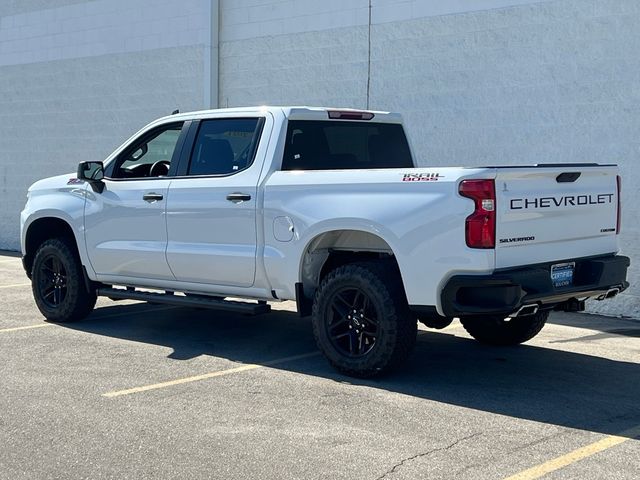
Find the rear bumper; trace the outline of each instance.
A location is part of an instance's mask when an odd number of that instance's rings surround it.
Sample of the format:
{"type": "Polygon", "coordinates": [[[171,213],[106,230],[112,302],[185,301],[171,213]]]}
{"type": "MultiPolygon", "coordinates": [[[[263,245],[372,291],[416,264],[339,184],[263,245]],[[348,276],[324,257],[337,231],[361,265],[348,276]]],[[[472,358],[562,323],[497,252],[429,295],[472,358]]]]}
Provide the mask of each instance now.
{"type": "Polygon", "coordinates": [[[606,297],[615,295],[629,286],[626,277],[630,259],[624,256],[609,255],[566,260],[516,268],[497,270],[492,275],[460,275],[452,277],[444,287],[441,298],[443,314],[449,317],[457,317],[467,315],[499,314],[511,315],[525,305],[535,305],[544,309],[559,308],[587,297],[606,297]],[[573,285],[567,287],[555,288],[552,283],[550,271],[552,265],[565,262],[575,262],[573,285]]]}

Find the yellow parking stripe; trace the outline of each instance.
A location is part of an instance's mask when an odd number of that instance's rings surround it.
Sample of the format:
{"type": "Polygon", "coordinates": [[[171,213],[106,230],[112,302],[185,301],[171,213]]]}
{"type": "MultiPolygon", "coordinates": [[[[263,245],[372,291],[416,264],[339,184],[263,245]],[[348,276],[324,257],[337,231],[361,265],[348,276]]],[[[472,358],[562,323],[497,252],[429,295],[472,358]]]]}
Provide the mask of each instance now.
{"type": "Polygon", "coordinates": [[[47,323],[43,323],[41,324],[30,325],[28,326],[16,327],[0,329],[0,333],[12,332],[16,331],[32,329],[45,327],[54,326],[51,324],[47,323]]]}
{"type": "MultiPolygon", "coordinates": [[[[177,308],[173,306],[163,307],[151,309],[144,310],[139,312],[135,312],[117,313],[93,317],[94,320],[98,320],[122,316],[133,315],[138,315],[177,308]]],[[[4,333],[25,330],[33,329],[51,326],[55,326],[55,323],[39,323],[41,324],[30,325],[18,327],[12,327],[8,328],[0,329],[0,333],[4,333]]]]}
{"type": "Polygon", "coordinates": [[[539,478],[547,474],[563,468],[598,453],[640,436],[640,425],[631,429],[624,431],[617,435],[612,435],[584,447],[575,450],[571,452],[509,477],[504,480],[531,480],[539,478]]]}
{"type": "Polygon", "coordinates": [[[0,289],[9,288],[20,287],[29,286],[32,284],[28,283],[22,283],[20,284],[1,285],[0,284],[0,289]]]}
{"type": "Polygon", "coordinates": [[[227,375],[243,372],[260,368],[267,367],[291,361],[317,356],[321,352],[312,352],[304,354],[282,358],[260,364],[248,364],[224,370],[187,377],[133,388],[105,393],[103,396],[110,398],[121,396],[169,387],[182,384],[194,382],[227,375]]]}

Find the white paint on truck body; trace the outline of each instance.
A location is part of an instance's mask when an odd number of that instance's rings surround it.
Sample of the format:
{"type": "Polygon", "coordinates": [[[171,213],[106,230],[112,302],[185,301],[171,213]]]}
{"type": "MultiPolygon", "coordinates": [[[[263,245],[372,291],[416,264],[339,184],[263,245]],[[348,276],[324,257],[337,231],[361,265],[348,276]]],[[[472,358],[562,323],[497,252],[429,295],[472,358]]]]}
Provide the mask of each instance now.
{"type": "MultiPolygon", "coordinates": [[[[368,240],[358,247],[365,251],[387,245],[398,263],[409,305],[433,305],[442,314],[441,290],[452,275],[487,275],[500,268],[617,253],[616,217],[618,200],[616,186],[617,167],[567,165],[543,167],[499,167],[469,168],[459,167],[293,171],[280,171],[289,119],[327,120],[327,108],[291,107],[256,107],[205,111],[174,115],[153,122],[140,130],[104,161],[107,165],[134,140],[161,124],[198,119],[252,117],[267,119],[252,167],[236,174],[214,178],[167,177],[126,183],[139,194],[137,183],[148,183],[144,191],[162,189],[168,200],[151,209],[140,200],[129,208],[114,209],[109,203],[109,180],[104,193],[75,194],[66,186],[69,176],[56,177],[33,184],[23,215],[23,255],[26,253],[24,236],[31,220],[49,214],[69,221],[78,242],[81,257],[91,279],[111,284],[273,300],[273,292],[281,300],[296,299],[295,284],[303,280],[303,260],[313,242],[328,232],[360,232],[368,240]],[[469,248],[465,238],[465,220],[474,210],[474,201],[459,194],[460,182],[473,179],[495,179],[497,211],[496,248],[469,248]],[[252,193],[251,203],[240,205],[224,201],[225,195],[240,189],[252,193]],[[581,178],[574,183],[558,183],[558,174],[581,171],[581,178]],[[292,235],[279,239],[274,227],[284,220],[292,235]],[[101,210],[109,213],[100,222],[92,221],[94,213],[101,210]],[[516,241],[500,243],[502,238],[516,241]],[[154,227],[146,225],[152,218],[154,227]]],[[[384,112],[372,112],[377,123],[401,123],[401,115],[384,112]]]]}
{"type": "Polygon", "coordinates": [[[524,259],[532,264],[565,259],[580,256],[595,256],[619,251],[616,234],[617,206],[616,166],[596,166],[583,167],[568,164],[561,167],[513,168],[500,168],[495,178],[497,199],[496,268],[503,268],[521,265],[524,259]],[[556,178],[562,173],[580,172],[580,177],[573,182],[559,183],[556,178]]]}

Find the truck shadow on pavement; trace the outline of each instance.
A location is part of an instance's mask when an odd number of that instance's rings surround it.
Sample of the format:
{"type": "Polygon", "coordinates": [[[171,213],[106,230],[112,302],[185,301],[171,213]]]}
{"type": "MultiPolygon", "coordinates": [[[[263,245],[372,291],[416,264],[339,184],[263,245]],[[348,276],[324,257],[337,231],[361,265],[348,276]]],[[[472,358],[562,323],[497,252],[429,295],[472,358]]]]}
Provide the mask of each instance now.
{"type": "Polygon", "coordinates": [[[591,330],[600,330],[601,333],[592,334],[588,333],[583,336],[569,339],[559,340],[551,343],[568,343],[580,341],[581,342],[614,338],[620,336],[625,337],[640,338],[640,321],[632,318],[615,318],[613,321],[617,324],[617,328],[612,328],[611,323],[611,319],[592,315],[576,316],[578,315],[569,316],[565,314],[557,315],[550,316],[549,323],[559,325],[582,328],[588,328],[591,330]]]}
{"type": "MultiPolygon", "coordinates": [[[[608,434],[616,434],[640,424],[640,364],[527,345],[503,348],[487,347],[466,338],[421,331],[415,351],[410,360],[402,369],[384,377],[370,380],[353,379],[335,372],[321,356],[276,365],[271,368],[315,376],[338,382],[360,385],[482,411],[561,426],[608,434]]],[[[174,350],[170,357],[177,360],[209,355],[243,363],[261,363],[317,350],[313,338],[309,321],[287,311],[275,311],[266,316],[250,317],[218,312],[185,308],[170,308],[159,310],[146,304],[103,306],[85,320],[64,327],[92,334],[169,347],[174,350]]],[[[425,415],[429,414],[425,403],[425,415]]]]}

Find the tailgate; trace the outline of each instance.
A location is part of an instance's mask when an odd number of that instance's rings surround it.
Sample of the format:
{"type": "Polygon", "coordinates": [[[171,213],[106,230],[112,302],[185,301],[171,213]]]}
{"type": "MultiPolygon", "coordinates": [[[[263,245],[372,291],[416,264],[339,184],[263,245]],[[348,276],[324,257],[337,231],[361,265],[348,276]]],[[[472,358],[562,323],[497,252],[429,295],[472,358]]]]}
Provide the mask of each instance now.
{"type": "Polygon", "coordinates": [[[616,231],[618,202],[617,167],[573,164],[557,166],[508,167],[498,168],[495,182],[497,206],[496,241],[496,268],[501,268],[612,253],[617,251],[616,231]]]}

